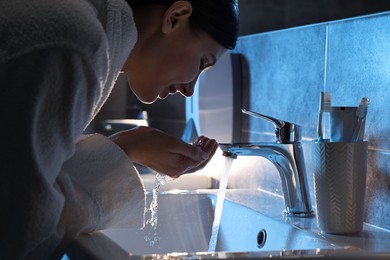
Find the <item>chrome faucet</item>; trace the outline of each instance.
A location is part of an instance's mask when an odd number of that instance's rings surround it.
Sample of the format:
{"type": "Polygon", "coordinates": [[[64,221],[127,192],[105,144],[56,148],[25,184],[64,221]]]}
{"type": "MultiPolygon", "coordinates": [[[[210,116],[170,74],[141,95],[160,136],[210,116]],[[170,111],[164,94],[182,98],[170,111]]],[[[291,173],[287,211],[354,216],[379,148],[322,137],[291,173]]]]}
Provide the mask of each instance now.
{"type": "Polygon", "coordinates": [[[313,216],[310,199],[307,186],[306,173],[304,161],[302,145],[300,141],[300,126],[257,113],[242,109],[242,112],[255,117],[267,120],[273,123],[275,127],[275,142],[253,143],[245,143],[219,144],[224,156],[235,158],[238,156],[260,156],[266,158],[274,164],[280,175],[285,202],[285,209],[284,213],[288,216],[305,217],[313,216]]]}

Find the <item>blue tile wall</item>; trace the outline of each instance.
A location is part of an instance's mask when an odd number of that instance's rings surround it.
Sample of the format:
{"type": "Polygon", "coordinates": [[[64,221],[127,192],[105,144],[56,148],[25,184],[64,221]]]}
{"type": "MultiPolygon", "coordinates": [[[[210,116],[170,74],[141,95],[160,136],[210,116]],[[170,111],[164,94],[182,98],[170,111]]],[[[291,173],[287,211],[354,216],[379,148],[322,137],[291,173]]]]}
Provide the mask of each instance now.
{"type": "MultiPolygon", "coordinates": [[[[366,96],[371,99],[366,126],[366,138],[369,142],[369,156],[366,195],[366,203],[365,222],[390,230],[390,158],[390,12],[383,13],[326,23],[317,24],[289,29],[240,37],[237,47],[234,51],[243,54],[244,74],[244,86],[248,87],[244,92],[243,106],[254,111],[277,118],[299,124],[303,127],[303,137],[305,156],[312,202],[315,207],[314,202],[311,159],[311,141],[316,138],[317,117],[320,91],[331,91],[333,105],[357,106],[361,97],[366,96]]],[[[280,194],[281,187],[278,175],[271,164],[257,159],[252,159],[254,165],[245,178],[241,175],[231,177],[231,186],[240,187],[254,185],[280,194]]],[[[244,116],[242,129],[244,141],[264,141],[273,139],[273,124],[244,116]]]]}

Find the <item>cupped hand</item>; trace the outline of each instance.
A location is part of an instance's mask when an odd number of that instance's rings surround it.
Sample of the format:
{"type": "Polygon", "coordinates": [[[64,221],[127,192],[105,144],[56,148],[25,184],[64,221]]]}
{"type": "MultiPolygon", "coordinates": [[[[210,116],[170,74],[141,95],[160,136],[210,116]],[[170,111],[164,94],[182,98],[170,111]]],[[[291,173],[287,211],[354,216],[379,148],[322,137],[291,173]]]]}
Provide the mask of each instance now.
{"type": "Polygon", "coordinates": [[[172,136],[168,135],[161,131],[153,128],[141,126],[133,129],[119,132],[109,137],[114,142],[123,149],[130,159],[134,162],[150,168],[158,172],[169,176],[175,178],[183,174],[193,172],[202,168],[206,165],[214,154],[218,146],[216,141],[203,136],[198,138],[193,145],[186,143],[179,139],[172,136]]]}
{"type": "Polygon", "coordinates": [[[218,143],[214,139],[210,139],[204,136],[200,136],[194,143],[193,145],[200,148],[205,152],[208,153],[209,157],[208,159],[201,163],[196,167],[187,172],[189,173],[190,172],[194,172],[201,169],[207,165],[207,164],[211,159],[214,155],[218,147],[218,143]]]}

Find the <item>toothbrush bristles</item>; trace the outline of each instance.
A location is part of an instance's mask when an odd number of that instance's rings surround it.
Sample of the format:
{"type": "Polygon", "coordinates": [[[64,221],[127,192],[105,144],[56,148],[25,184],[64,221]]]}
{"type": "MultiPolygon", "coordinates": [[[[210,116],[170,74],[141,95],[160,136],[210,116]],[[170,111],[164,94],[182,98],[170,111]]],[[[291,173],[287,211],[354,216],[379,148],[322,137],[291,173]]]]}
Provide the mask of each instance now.
{"type": "Polygon", "coordinates": [[[323,141],[324,136],[323,135],[323,128],[322,124],[323,118],[323,113],[326,112],[330,112],[331,108],[331,94],[328,92],[321,92],[320,97],[320,102],[318,118],[317,131],[318,137],[318,141],[323,141]]]}
{"type": "Polygon", "coordinates": [[[361,100],[359,105],[356,111],[356,116],[360,118],[362,118],[366,116],[368,110],[368,106],[370,101],[369,98],[365,97],[364,96],[361,100]]]}

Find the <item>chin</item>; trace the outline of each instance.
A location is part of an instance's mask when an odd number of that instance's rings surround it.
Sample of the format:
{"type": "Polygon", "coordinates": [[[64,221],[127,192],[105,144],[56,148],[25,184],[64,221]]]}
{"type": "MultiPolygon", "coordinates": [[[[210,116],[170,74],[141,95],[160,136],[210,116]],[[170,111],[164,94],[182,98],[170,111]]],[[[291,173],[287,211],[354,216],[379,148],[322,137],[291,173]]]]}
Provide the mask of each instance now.
{"type": "Polygon", "coordinates": [[[139,100],[143,103],[146,104],[150,104],[155,102],[158,98],[158,96],[152,95],[142,95],[142,93],[140,94],[136,92],[132,89],[131,89],[132,91],[138,99],[139,100]]]}
{"type": "Polygon", "coordinates": [[[138,97],[138,98],[142,103],[147,104],[151,104],[155,102],[158,98],[159,97],[153,98],[155,99],[149,98],[142,98],[138,97]]]}
{"type": "Polygon", "coordinates": [[[150,104],[154,103],[157,99],[159,97],[145,96],[140,95],[133,91],[133,92],[138,99],[140,101],[145,104],[150,104]]]}

